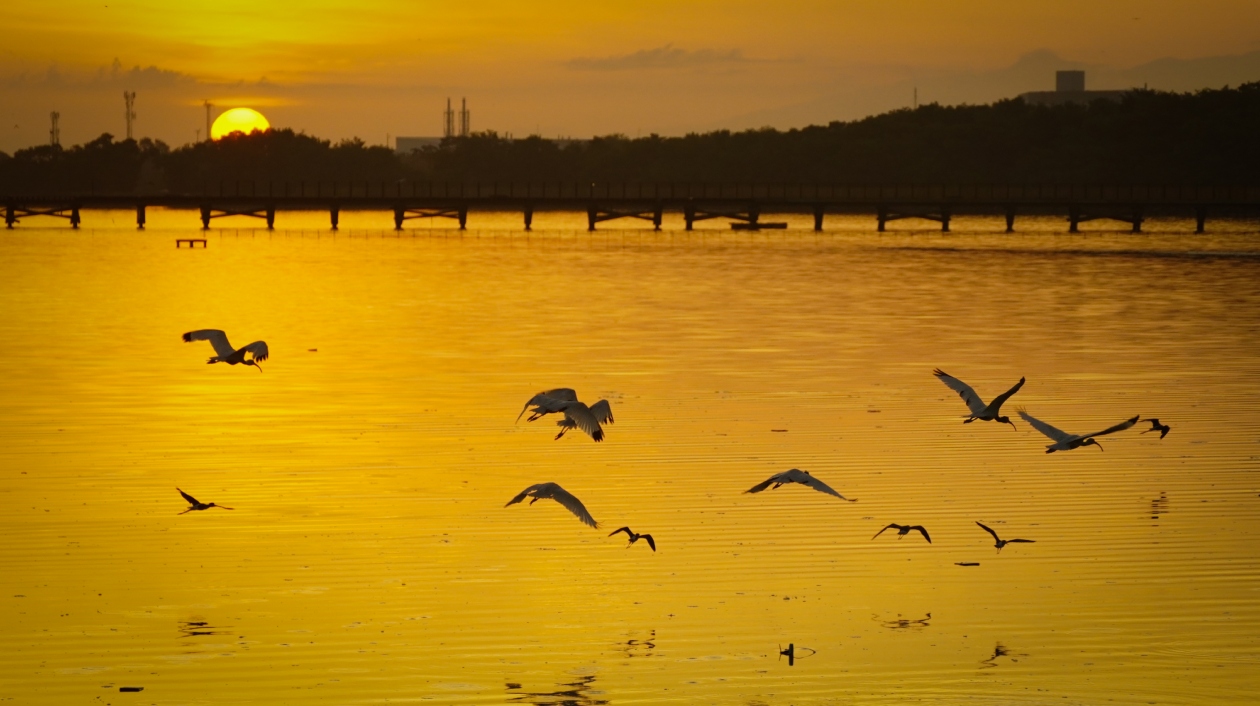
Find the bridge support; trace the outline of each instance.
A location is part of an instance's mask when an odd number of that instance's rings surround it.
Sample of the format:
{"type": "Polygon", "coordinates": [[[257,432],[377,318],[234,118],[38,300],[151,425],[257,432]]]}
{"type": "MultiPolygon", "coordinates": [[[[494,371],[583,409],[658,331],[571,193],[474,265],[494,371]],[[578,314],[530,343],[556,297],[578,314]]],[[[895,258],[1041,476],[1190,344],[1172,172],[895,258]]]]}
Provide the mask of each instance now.
{"type": "Polygon", "coordinates": [[[146,222],[146,207],[143,203],[136,206],[136,212],[137,230],[144,230],[146,222]]]}
{"type": "Polygon", "coordinates": [[[1094,220],[1114,220],[1131,224],[1131,233],[1141,233],[1144,216],[1141,206],[1134,204],[1128,214],[1114,213],[1083,214],[1079,206],[1069,206],[1069,233],[1079,233],[1079,223],[1094,220]]]}
{"type": "Polygon", "coordinates": [[[337,206],[332,206],[330,209],[331,230],[337,231],[339,227],[339,218],[340,208],[337,206]]]}
{"type": "Polygon", "coordinates": [[[1195,216],[1196,220],[1196,227],[1195,234],[1204,234],[1208,213],[1208,207],[1200,205],[1196,207],[1196,212],[1195,216]]]}
{"type": "Polygon", "coordinates": [[[754,202],[749,203],[744,210],[725,211],[711,210],[705,210],[698,207],[690,200],[684,207],[684,217],[687,231],[693,230],[693,225],[697,221],[719,218],[727,218],[746,223],[754,229],[758,226],[760,211],[760,205],[754,202]]]}
{"type": "Polygon", "coordinates": [[[825,212],[825,206],[822,204],[816,204],[813,209],[814,221],[814,232],[821,232],[823,229],[823,223],[825,212]]]}
{"type": "MultiPolygon", "coordinates": [[[[588,232],[595,232],[597,223],[620,218],[634,218],[652,222],[655,230],[660,230],[663,217],[663,208],[662,204],[656,204],[651,210],[643,209],[617,210],[601,208],[598,204],[593,203],[588,205],[587,213],[588,217],[588,232]]],[[[687,228],[690,229],[690,222],[687,228]]]]}
{"type": "Polygon", "coordinates": [[[394,218],[395,230],[402,230],[402,226],[405,221],[418,218],[447,218],[458,219],[460,230],[466,230],[467,212],[467,205],[462,205],[457,208],[410,208],[403,206],[395,206],[394,211],[394,218]]]}
{"type": "Polygon", "coordinates": [[[1015,207],[1009,207],[1006,212],[1005,216],[1006,224],[1006,233],[1013,233],[1016,215],[1015,207]]]}
{"type": "Polygon", "coordinates": [[[943,206],[934,211],[924,210],[891,211],[888,207],[881,206],[877,208],[877,232],[886,232],[886,225],[888,221],[916,218],[940,222],[942,232],[950,232],[951,211],[949,207],[943,206]]]}
{"type": "Polygon", "coordinates": [[[44,208],[27,208],[10,203],[5,206],[5,223],[7,229],[13,229],[14,225],[18,223],[21,218],[36,216],[48,216],[66,218],[73,229],[78,229],[81,221],[80,214],[80,207],[76,204],[65,206],[56,206],[44,208]]]}
{"type": "Polygon", "coordinates": [[[533,208],[533,204],[527,204],[524,208],[524,231],[532,231],[533,208]]]}
{"type": "Polygon", "coordinates": [[[270,206],[260,209],[248,209],[244,210],[228,209],[217,209],[205,204],[199,207],[202,230],[208,230],[212,219],[230,216],[245,216],[265,219],[268,230],[274,230],[275,206],[270,206]]]}

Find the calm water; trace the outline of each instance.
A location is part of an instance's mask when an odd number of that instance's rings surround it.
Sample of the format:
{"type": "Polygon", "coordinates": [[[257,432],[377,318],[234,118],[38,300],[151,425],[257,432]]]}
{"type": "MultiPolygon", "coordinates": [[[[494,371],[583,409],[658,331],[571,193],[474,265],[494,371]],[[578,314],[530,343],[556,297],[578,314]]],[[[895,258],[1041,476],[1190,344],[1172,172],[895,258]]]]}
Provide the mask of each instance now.
{"type": "Polygon", "coordinates": [[[1150,222],[1144,236],[1102,230],[1069,237],[1059,221],[1021,220],[1019,235],[1000,235],[1001,221],[956,219],[954,235],[907,230],[876,236],[870,219],[828,219],[828,233],[649,232],[610,224],[588,236],[582,214],[539,214],[533,235],[519,232],[516,213],[472,218],[474,230],[381,231],[388,214],[346,214],[340,234],[324,231],[325,215],[282,215],[275,234],[226,220],[203,251],[175,250],[174,237],[201,237],[193,213],[156,213],[138,234],[128,213],[88,213],[79,233],[30,221],[0,235],[0,505],[0,700],[24,704],[739,703],[1226,704],[1260,697],[1260,230],[1252,223],[1215,223],[1217,233],[1193,237],[1189,222],[1150,222]],[[1091,432],[1138,413],[1173,425],[1165,440],[1131,430],[1094,447],[1050,455],[1029,425],[961,424],[962,402],[930,374],[938,365],[991,398],[1025,375],[1029,381],[1009,403],[1070,431],[1091,432]],[[530,394],[559,385],[612,402],[616,420],[601,445],[575,431],[556,442],[551,421],[512,423],[530,394]],[[179,340],[184,330],[224,328],[237,346],[265,338],[273,354],[262,370],[206,364],[210,346],[179,340]],[[524,486],[556,480],[583,500],[605,531],[588,529],[552,501],[503,507],[524,486]],[[741,491],[791,466],[807,469],[857,503],[791,486],[753,496],[741,491]],[[927,526],[934,542],[871,536],[890,521],[927,526]],[[657,553],[605,534],[623,524],[656,537],[657,553]],[[236,509],[187,513],[175,487],[236,509]],[[996,552],[977,520],[1006,536],[1036,539],[996,552]],[[817,652],[790,665],[776,653],[789,643],[817,652]]]}

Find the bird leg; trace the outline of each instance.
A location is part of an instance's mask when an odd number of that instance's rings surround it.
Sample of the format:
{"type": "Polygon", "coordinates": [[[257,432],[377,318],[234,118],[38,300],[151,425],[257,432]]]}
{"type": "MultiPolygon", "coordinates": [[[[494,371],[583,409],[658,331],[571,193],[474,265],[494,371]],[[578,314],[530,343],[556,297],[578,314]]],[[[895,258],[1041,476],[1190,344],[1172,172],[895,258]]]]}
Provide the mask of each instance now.
{"type": "Polygon", "coordinates": [[[565,427],[561,429],[561,430],[554,438],[555,440],[559,440],[560,438],[564,436],[568,429],[569,428],[565,427]]]}

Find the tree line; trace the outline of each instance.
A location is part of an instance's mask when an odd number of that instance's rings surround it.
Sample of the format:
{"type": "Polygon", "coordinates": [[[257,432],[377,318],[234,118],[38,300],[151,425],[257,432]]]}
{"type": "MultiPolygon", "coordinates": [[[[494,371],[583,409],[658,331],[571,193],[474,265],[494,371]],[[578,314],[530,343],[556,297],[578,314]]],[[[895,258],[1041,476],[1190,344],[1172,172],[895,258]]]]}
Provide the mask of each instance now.
{"type": "Polygon", "coordinates": [[[1210,184],[1255,185],[1260,161],[1260,82],[1185,94],[1133,89],[1117,101],[1097,100],[1087,105],[1033,106],[1015,98],[988,105],[924,105],[858,120],[789,130],[718,131],[677,137],[612,135],[562,143],[539,137],[514,139],[486,131],[404,154],[357,140],[334,142],[282,129],[171,148],[158,140],[116,141],[109,134],[75,147],[39,146],[0,155],[0,194],[145,193],[196,193],[225,182],[282,183],[507,182],[796,184],[1210,184]]]}

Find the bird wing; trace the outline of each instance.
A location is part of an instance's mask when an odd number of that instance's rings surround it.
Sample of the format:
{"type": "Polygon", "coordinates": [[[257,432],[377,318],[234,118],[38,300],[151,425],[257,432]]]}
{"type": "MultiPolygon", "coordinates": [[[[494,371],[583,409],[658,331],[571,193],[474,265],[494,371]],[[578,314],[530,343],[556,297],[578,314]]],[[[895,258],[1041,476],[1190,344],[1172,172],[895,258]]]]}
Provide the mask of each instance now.
{"type": "Polygon", "coordinates": [[[210,342],[217,355],[224,358],[232,354],[236,351],[230,344],[224,331],[215,329],[206,329],[202,330],[192,331],[183,334],[183,340],[186,342],[205,340],[210,342]]]}
{"type": "Polygon", "coordinates": [[[177,489],[185,500],[194,505],[199,504],[197,500],[192,496],[183,491],[177,487],[177,489]]]}
{"type": "Polygon", "coordinates": [[[656,546],[654,540],[650,534],[644,534],[639,536],[646,540],[649,545],[654,552],[656,551],[656,546]]]}
{"type": "Polygon", "coordinates": [[[513,504],[519,503],[523,501],[523,499],[529,496],[531,492],[541,488],[545,484],[535,484],[528,487],[522,491],[507,503],[503,507],[507,507],[513,504]]]}
{"type": "Polygon", "coordinates": [[[601,424],[613,423],[614,421],[609,402],[607,400],[601,399],[589,408],[591,412],[601,424]]]}
{"type": "Polygon", "coordinates": [[[551,495],[552,499],[559,503],[575,515],[582,522],[594,528],[598,528],[598,524],[580,501],[573,495],[558,485],[553,484],[554,488],[551,495]]]}
{"type": "Polygon", "coordinates": [[[875,534],[872,539],[876,538],[881,534],[888,529],[893,528],[899,528],[899,526],[894,523],[888,525],[875,534]]]}
{"type": "Polygon", "coordinates": [[[804,480],[797,480],[801,483],[816,490],[839,498],[844,499],[839,493],[817,478],[807,474],[802,474],[805,476],[804,480]]]}
{"type": "Polygon", "coordinates": [[[996,415],[1003,403],[1018,391],[1025,384],[1025,378],[1022,376],[1020,381],[1007,391],[992,400],[987,408],[990,414],[996,415]]]}
{"type": "Polygon", "coordinates": [[[924,527],[920,526],[912,526],[908,529],[918,531],[924,536],[928,543],[932,543],[930,537],[927,531],[924,527]]]}
{"type": "Polygon", "coordinates": [[[589,435],[597,442],[602,440],[603,433],[598,420],[589,407],[580,401],[564,402],[563,412],[567,421],[571,422],[589,435]]]}
{"type": "Polygon", "coordinates": [[[951,376],[939,369],[935,369],[933,374],[943,383],[948,387],[958,393],[973,414],[978,415],[983,414],[986,409],[986,405],[970,386],[958,379],[951,376]]]}
{"type": "Polygon", "coordinates": [[[1129,429],[1130,428],[1135,425],[1139,418],[1139,416],[1135,416],[1131,418],[1101,431],[1086,435],[1081,438],[1087,438],[1105,435],[1129,429]]]}
{"type": "Polygon", "coordinates": [[[780,477],[784,474],[775,474],[765,481],[754,486],[744,492],[745,494],[752,493],[757,493],[763,491],[773,484],[780,482],[780,477]]]}
{"type": "Polygon", "coordinates": [[[253,360],[258,361],[265,361],[269,355],[269,349],[264,341],[259,340],[244,346],[242,350],[246,351],[252,354],[253,360]]]}
{"type": "Polygon", "coordinates": [[[1019,412],[1019,416],[1026,421],[1040,432],[1057,442],[1061,442],[1072,438],[1076,438],[1076,436],[1063,431],[1031,416],[1025,411],[1021,409],[1019,412]]]}
{"type": "Polygon", "coordinates": [[[633,534],[628,526],[626,527],[622,527],[610,533],[608,536],[611,537],[618,533],[625,532],[629,536],[633,534]]]}
{"type": "Polygon", "coordinates": [[[977,521],[976,524],[988,533],[994,537],[995,541],[1000,541],[1000,539],[994,530],[983,524],[977,521]]]}

